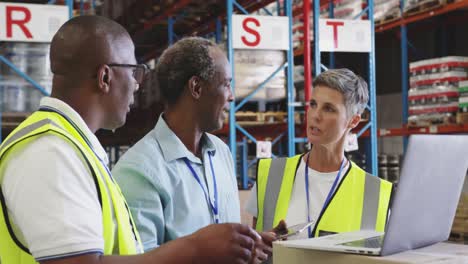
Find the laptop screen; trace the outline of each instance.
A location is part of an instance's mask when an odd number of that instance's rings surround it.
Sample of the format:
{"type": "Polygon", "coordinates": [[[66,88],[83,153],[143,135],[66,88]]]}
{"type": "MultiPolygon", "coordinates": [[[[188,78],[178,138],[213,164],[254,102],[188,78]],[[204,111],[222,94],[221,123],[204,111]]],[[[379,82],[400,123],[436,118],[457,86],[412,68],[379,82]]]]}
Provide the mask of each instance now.
{"type": "Polygon", "coordinates": [[[396,190],[382,248],[382,256],[398,252],[421,247],[444,241],[448,239],[468,166],[468,135],[415,135],[410,137],[402,169],[400,180],[396,190]]]}

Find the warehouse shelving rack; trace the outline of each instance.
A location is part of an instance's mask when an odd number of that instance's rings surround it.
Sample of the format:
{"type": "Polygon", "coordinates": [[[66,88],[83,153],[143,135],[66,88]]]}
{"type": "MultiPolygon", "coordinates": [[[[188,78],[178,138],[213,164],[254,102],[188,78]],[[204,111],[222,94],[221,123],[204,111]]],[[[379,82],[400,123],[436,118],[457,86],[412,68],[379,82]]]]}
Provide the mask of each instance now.
{"type": "MultiPolygon", "coordinates": [[[[415,48],[408,39],[407,25],[422,21],[455,11],[468,8],[468,0],[460,0],[445,4],[439,8],[433,9],[410,16],[403,16],[399,19],[388,23],[384,23],[374,27],[375,33],[379,34],[384,33],[389,33],[389,31],[396,30],[400,41],[401,51],[401,60],[402,76],[401,80],[402,98],[403,111],[402,112],[403,123],[402,127],[387,129],[376,129],[376,137],[385,137],[400,136],[404,137],[404,146],[406,146],[406,137],[413,134],[440,134],[463,133],[468,133],[468,124],[461,125],[457,124],[447,125],[435,125],[427,127],[421,127],[411,128],[407,127],[408,113],[408,91],[409,87],[408,66],[408,47],[415,48]]],[[[306,5],[303,5],[302,10],[295,8],[294,15],[297,16],[302,12],[304,16],[304,46],[295,50],[294,54],[297,59],[303,57],[304,61],[304,72],[306,72],[307,58],[311,58],[309,49],[310,41],[306,41],[309,32],[308,25],[305,17],[310,17],[309,13],[310,8],[306,5]]],[[[371,131],[364,131],[360,137],[367,138],[371,135],[371,131]]],[[[310,87],[311,81],[307,80],[307,75],[305,75],[304,82],[306,88],[308,82],[310,87]]],[[[402,9],[404,5],[404,0],[400,0],[400,5],[402,9]]],[[[333,3],[329,1],[330,9],[333,9],[333,3]]]]}
{"type": "MultiPolygon", "coordinates": [[[[226,22],[226,18],[227,12],[225,4],[220,4],[223,2],[206,1],[206,3],[201,3],[204,1],[183,0],[179,0],[165,7],[162,11],[157,13],[157,15],[146,20],[141,24],[141,28],[131,32],[134,40],[138,45],[141,40],[144,36],[152,33],[152,30],[164,28],[169,38],[169,29],[165,27],[168,22],[170,17],[174,18],[171,33],[181,36],[195,35],[206,36],[215,32],[220,32],[222,28],[222,24],[226,22]],[[213,4],[215,7],[208,10],[199,11],[205,7],[204,4],[213,4]],[[212,9],[219,10],[219,13],[214,14],[212,9]],[[196,12],[196,16],[192,15],[196,12]]],[[[170,42],[163,39],[161,43],[152,43],[152,45],[144,45],[151,49],[136,57],[141,62],[145,62],[158,56],[162,51],[170,42]],[[157,49],[154,48],[156,45],[157,49]]],[[[280,0],[261,0],[257,1],[245,0],[238,0],[239,5],[244,6],[246,11],[251,12],[255,11],[269,4],[280,0]]],[[[176,40],[173,37],[172,41],[176,40]]]]}
{"type": "MultiPolygon", "coordinates": [[[[287,99],[287,129],[288,155],[291,156],[295,154],[295,147],[294,140],[295,136],[294,113],[294,98],[293,93],[294,89],[293,80],[293,68],[294,62],[292,40],[292,5],[291,0],[286,0],[283,2],[285,10],[285,16],[288,17],[289,23],[288,35],[289,41],[289,48],[286,52],[286,62],[282,65],[257,87],[246,97],[239,102],[231,101],[229,117],[229,145],[234,160],[237,160],[237,130],[255,144],[258,139],[237,123],[235,113],[257,93],[268,82],[279,72],[285,70],[286,74],[287,89],[286,93],[287,99]]],[[[232,39],[232,17],[235,12],[234,9],[237,8],[243,14],[247,15],[250,13],[235,0],[227,0],[227,48],[229,61],[234,62],[234,51],[232,39]]],[[[247,171],[245,167],[248,162],[244,156],[243,168],[241,175],[241,187],[244,189],[248,188],[248,175],[245,175],[247,171]]],[[[284,132],[280,132],[272,141],[272,145],[276,144],[284,136],[284,132]]],[[[232,91],[235,95],[235,78],[232,79],[232,91]]],[[[233,76],[235,76],[234,71],[234,64],[230,63],[233,76]]],[[[256,162],[256,158],[246,166],[251,166],[256,162]]],[[[277,14],[281,11],[279,0],[278,3],[277,14]]],[[[276,157],[273,153],[272,157],[276,157]]]]}
{"type": "MultiPolygon", "coordinates": [[[[455,11],[468,8],[468,0],[461,0],[447,4],[435,9],[433,9],[410,16],[403,16],[399,19],[388,23],[385,23],[375,27],[375,32],[379,34],[395,30],[400,41],[401,54],[401,79],[402,101],[402,118],[403,122],[402,127],[386,129],[378,129],[377,133],[378,137],[387,137],[400,136],[404,138],[404,146],[406,149],[407,136],[415,134],[443,134],[468,133],[468,124],[435,125],[424,127],[407,127],[408,113],[409,72],[408,51],[408,47],[415,49],[413,44],[408,39],[408,35],[407,26],[411,24],[419,22],[445,14],[455,11]]],[[[405,1],[401,0],[400,5],[402,13],[405,1]]],[[[363,132],[362,137],[369,137],[369,132],[363,132]]],[[[301,54],[303,51],[297,51],[297,54],[301,54]]]]}
{"type": "MultiPolygon", "coordinates": [[[[25,73],[23,72],[10,61],[2,55],[0,55],[0,63],[4,63],[5,64],[10,68],[19,76],[25,80],[32,85],[35,89],[39,90],[42,94],[48,96],[49,94],[45,89],[29,76],[25,73]]],[[[69,17],[72,18],[73,16],[73,0],[65,0],[65,5],[68,6],[69,10],[69,17]]],[[[0,110],[0,127],[4,127],[2,125],[2,116],[4,113],[3,114],[0,110]]],[[[46,4],[56,4],[56,0],[51,0],[46,4]]],[[[2,139],[2,129],[0,129],[0,143],[2,139]]],[[[27,114],[27,113],[22,115],[23,118],[25,118],[27,114]]],[[[14,115],[12,116],[18,116],[16,115],[12,114],[14,115]]]]}
{"type": "MultiPolygon", "coordinates": [[[[448,3],[440,8],[431,10],[418,14],[407,17],[402,16],[402,18],[396,21],[382,25],[376,28],[376,32],[384,32],[399,27],[400,36],[401,58],[401,62],[402,74],[401,78],[402,98],[402,114],[403,126],[402,128],[383,130],[378,134],[381,136],[403,136],[404,144],[404,149],[406,149],[407,141],[407,136],[412,134],[431,133],[468,133],[468,125],[452,125],[432,126],[425,128],[408,128],[406,127],[408,120],[408,102],[409,80],[408,46],[413,46],[408,39],[407,25],[413,23],[441,15],[447,13],[468,7],[468,0],[462,0],[451,3],[448,3]]],[[[405,0],[400,0],[401,13],[403,14],[403,7],[405,3],[405,0]]]]}
{"type": "MultiPolygon", "coordinates": [[[[160,8],[149,17],[137,21],[129,22],[129,28],[138,48],[139,44],[143,53],[137,54],[139,62],[145,62],[157,56],[165,47],[179,36],[192,35],[206,36],[221,29],[221,25],[226,25],[229,4],[229,0],[213,2],[209,1],[179,0],[167,6],[163,0],[158,4],[160,8]],[[206,9],[205,2],[215,4],[213,8],[206,9]],[[171,16],[173,19],[170,32],[168,27],[171,16]],[[171,41],[167,41],[161,34],[166,34],[171,41]],[[155,39],[145,38],[150,35],[159,37],[155,39]],[[135,27],[132,23],[136,23],[140,26],[135,27]],[[170,34],[174,34],[171,39],[170,34]],[[202,8],[206,11],[201,12],[202,8]]],[[[281,140],[288,140],[288,145],[293,144],[289,140],[293,137],[286,137],[293,128],[296,135],[301,135],[305,126],[289,122],[285,124],[268,124],[243,128],[257,140],[267,138],[274,138],[282,134],[281,140]]],[[[248,179],[246,172],[248,167],[256,161],[248,161],[245,154],[247,137],[237,131],[236,136],[230,136],[232,130],[229,123],[216,133],[221,136],[230,137],[231,147],[235,145],[242,157],[242,170],[239,174],[241,181],[241,188],[247,188],[248,179]]],[[[256,1],[246,0],[237,0],[238,5],[243,7],[249,14],[267,5],[276,1],[278,5],[277,12],[283,14],[292,5],[287,5],[286,1],[276,0],[260,0],[256,1]]],[[[368,137],[373,130],[374,139],[378,136],[389,136],[394,134],[423,133],[428,133],[435,130],[434,128],[418,131],[406,128],[379,130],[374,127],[363,132],[361,137],[368,137]]],[[[414,17],[403,17],[400,21],[383,24],[375,27],[375,32],[387,31],[392,28],[399,27],[401,23],[413,23],[414,17]]],[[[131,20],[132,16],[138,9],[142,10],[140,2],[135,2],[135,10],[130,7],[120,20],[121,24],[131,20]]],[[[415,17],[429,17],[440,12],[449,12],[455,8],[451,3],[440,10],[434,10],[429,13],[424,13],[415,17]]],[[[305,8],[309,8],[309,12],[312,7],[305,5],[292,7],[292,16],[295,17],[303,13],[305,8]]],[[[448,131],[461,131],[467,127],[461,126],[438,127],[437,132],[448,131]]],[[[304,49],[294,49],[294,56],[297,62],[302,55],[305,59],[311,57],[311,51],[307,57],[304,49]]],[[[467,0],[453,2],[458,9],[466,5],[467,0]]],[[[304,139],[296,139],[295,143],[304,142],[304,139]]],[[[332,58],[329,64],[333,68],[334,61],[332,58]]],[[[329,0],[319,2],[330,4],[329,0]]],[[[308,34],[309,30],[305,30],[304,34],[308,34]]],[[[230,120],[235,118],[230,114],[230,120]]],[[[314,46],[309,40],[308,44],[314,46]]],[[[221,35],[216,32],[216,37],[221,35]]],[[[233,6],[232,11],[237,7],[233,6]]]]}
{"type": "MultiPolygon", "coordinates": [[[[218,44],[222,38],[222,26],[224,22],[229,26],[231,16],[234,11],[234,5],[243,13],[251,13],[260,9],[264,9],[266,5],[277,2],[277,13],[287,11],[286,7],[292,5],[280,0],[267,0],[253,1],[247,0],[225,1],[223,8],[219,8],[221,3],[216,2],[216,6],[211,9],[221,10],[222,11],[215,14],[210,8],[209,12],[198,12],[204,5],[195,5],[195,1],[180,0],[157,13],[156,15],[144,21],[142,27],[132,32],[132,36],[138,47],[140,41],[144,39],[144,36],[155,30],[159,32],[166,32],[167,37],[167,41],[158,45],[158,49],[153,49],[137,56],[138,61],[142,62],[146,62],[160,54],[165,47],[172,44],[180,37],[190,35],[195,35],[209,37],[214,36],[218,44]],[[233,8],[229,12],[229,4],[233,8]],[[167,24],[167,28],[163,27],[167,24]]],[[[251,161],[247,160],[248,141],[254,141],[267,138],[274,138],[271,143],[275,144],[286,138],[286,133],[288,133],[288,124],[270,124],[250,126],[244,128],[238,125],[239,135],[231,135],[230,126],[236,122],[235,115],[230,115],[229,122],[221,130],[216,132],[217,135],[229,137],[230,147],[235,161],[236,159],[237,148],[241,157],[240,175],[240,188],[247,189],[249,185],[249,181],[247,173],[247,169],[255,163],[256,159],[251,161]]],[[[290,50],[289,60],[293,60],[292,48],[290,50]]],[[[245,103],[237,104],[239,108],[245,103]]],[[[290,116],[293,123],[293,112],[290,116]]],[[[230,30],[228,29],[227,35],[230,35],[230,30]]],[[[282,69],[287,68],[283,64],[282,69]]],[[[292,76],[292,68],[289,75],[292,76]]],[[[288,84],[292,87],[292,81],[288,84]]],[[[231,106],[231,111],[235,108],[231,106]]]]}
{"type": "MultiPolygon", "coordinates": [[[[374,7],[372,0],[367,0],[367,7],[354,19],[359,19],[366,13],[371,25],[371,50],[368,54],[368,77],[369,95],[370,103],[367,107],[370,113],[369,121],[357,132],[358,138],[366,132],[369,136],[368,151],[367,169],[374,175],[378,176],[377,151],[377,131],[376,98],[375,63],[375,30],[373,13],[374,7]]],[[[302,50],[298,49],[295,53],[296,57],[302,55],[304,60],[304,92],[305,102],[309,101],[312,87],[311,68],[311,44],[309,24],[310,12],[310,8],[309,1],[303,1],[303,8],[303,46],[302,50]]],[[[321,63],[321,52],[318,43],[320,37],[318,24],[320,16],[320,1],[313,1],[314,23],[313,22],[314,34],[314,54],[313,59],[314,65],[313,70],[315,76],[320,75],[321,69],[334,68],[335,64],[334,54],[330,52],[328,68],[321,63]]],[[[332,0],[328,2],[330,18],[333,18],[333,11],[334,5],[332,0]]],[[[304,138],[296,138],[294,142],[304,142],[304,138]]],[[[306,114],[308,106],[306,102],[305,107],[306,114]]]]}

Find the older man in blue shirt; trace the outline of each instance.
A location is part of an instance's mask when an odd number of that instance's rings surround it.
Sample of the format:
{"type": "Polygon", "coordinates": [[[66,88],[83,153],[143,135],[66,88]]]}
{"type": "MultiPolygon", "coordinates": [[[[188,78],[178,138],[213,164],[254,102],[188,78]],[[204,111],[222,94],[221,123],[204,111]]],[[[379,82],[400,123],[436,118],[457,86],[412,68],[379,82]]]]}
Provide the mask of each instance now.
{"type": "MultiPolygon", "coordinates": [[[[233,99],[230,85],[232,78],[230,66],[224,53],[211,42],[206,39],[191,37],[179,41],[164,51],[157,64],[156,71],[159,87],[167,105],[165,112],[159,117],[156,127],[143,138],[122,157],[114,168],[113,172],[128,202],[142,239],[145,250],[149,250],[161,244],[192,233],[201,228],[211,224],[230,222],[240,222],[240,209],[233,160],[227,145],[218,138],[208,133],[221,128],[229,110],[230,103],[233,99]]],[[[271,250],[270,245],[275,236],[264,233],[262,237],[268,245],[260,243],[254,252],[257,261],[265,260],[271,250]]]]}
{"type": "Polygon", "coordinates": [[[214,202],[214,180],[215,178],[218,195],[217,205],[219,222],[240,222],[240,211],[236,179],[234,174],[233,163],[228,147],[218,138],[212,135],[206,134],[201,138],[201,150],[202,156],[198,157],[190,151],[170,128],[161,114],[154,129],[143,138],[122,157],[113,170],[113,174],[119,183],[136,220],[145,251],[164,243],[189,234],[203,227],[215,222],[215,214],[205,196],[204,189],[210,196],[210,201],[214,202]],[[200,179],[203,189],[191,172],[186,163],[186,158],[200,179]],[[210,159],[215,173],[214,178],[211,170],[210,159]]]}

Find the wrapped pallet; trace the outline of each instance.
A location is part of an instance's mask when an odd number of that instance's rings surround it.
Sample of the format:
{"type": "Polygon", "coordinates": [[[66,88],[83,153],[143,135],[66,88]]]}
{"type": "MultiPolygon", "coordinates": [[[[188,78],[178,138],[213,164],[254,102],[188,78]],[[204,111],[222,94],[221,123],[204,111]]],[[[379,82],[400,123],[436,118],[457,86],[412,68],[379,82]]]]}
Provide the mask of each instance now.
{"type": "Polygon", "coordinates": [[[409,113],[408,124],[411,126],[425,126],[439,124],[448,124],[456,122],[456,117],[459,107],[459,86],[460,82],[468,80],[468,57],[449,56],[447,57],[437,58],[410,63],[410,76],[409,105],[409,113]]]}
{"type": "Polygon", "coordinates": [[[377,0],[375,1],[374,2],[374,19],[376,24],[380,24],[391,21],[397,19],[401,17],[400,0],[377,0]]]}
{"type": "MultiPolygon", "coordinates": [[[[32,43],[10,42],[6,42],[1,47],[0,54],[12,63],[17,69],[35,79],[51,78],[52,75],[49,56],[50,44],[46,43],[32,43]]],[[[2,63],[1,66],[1,75],[5,78],[15,78],[19,76],[14,70],[7,65],[2,63]]]]}
{"type": "MultiPolygon", "coordinates": [[[[276,70],[286,61],[286,55],[284,51],[266,50],[236,50],[234,53],[234,58],[235,96],[237,99],[244,98],[250,94],[276,70]]],[[[264,88],[260,90],[253,96],[251,100],[266,101],[272,101],[282,99],[286,97],[286,85],[285,70],[278,72],[270,81],[265,84],[264,88]]]]}
{"type": "MultiPolygon", "coordinates": [[[[340,19],[353,19],[360,14],[365,7],[365,3],[361,0],[334,0],[333,17],[333,18],[340,19]]],[[[329,5],[323,5],[321,8],[320,13],[321,11],[321,17],[325,18],[329,18],[329,5]]]]}
{"type": "Polygon", "coordinates": [[[448,2],[445,0],[406,0],[404,5],[404,9],[403,11],[405,16],[408,16],[416,14],[434,9],[446,4],[448,2]]]}

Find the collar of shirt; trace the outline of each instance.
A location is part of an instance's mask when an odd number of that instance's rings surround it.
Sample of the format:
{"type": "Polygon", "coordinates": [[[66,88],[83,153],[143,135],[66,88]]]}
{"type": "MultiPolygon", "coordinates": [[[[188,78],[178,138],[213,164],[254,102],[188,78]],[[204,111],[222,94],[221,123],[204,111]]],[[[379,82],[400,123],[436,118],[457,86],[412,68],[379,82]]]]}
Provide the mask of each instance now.
{"type": "MultiPolygon", "coordinates": [[[[168,126],[163,117],[163,114],[161,114],[158,120],[154,130],[155,136],[161,148],[165,161],[168,162],[182,158],[188,158],[191,162],[200,164],[203,162],[191,152],[187,148],[178,137],[168,126]]],[[[206,151],[210,151],[215,156],[215,146],[214,144],[205,132],[201,140],[202,148],[202,153],[206,153],[206,151]]]]}
{"type": "Polygon", "coordinates": [[[49,97],[45,97],[41,99],[40,106],[45,107],[52,108],[63,114],[72,120],[84,134],[91,144],[93,149],[101,160],[108,164],[108,157],[106,152],[95,135],[92,132],[79,114],[71,107],[66,103],[56,98],[49,97]]]}

